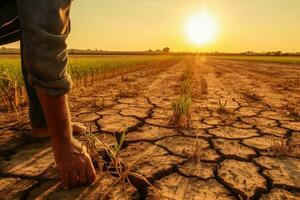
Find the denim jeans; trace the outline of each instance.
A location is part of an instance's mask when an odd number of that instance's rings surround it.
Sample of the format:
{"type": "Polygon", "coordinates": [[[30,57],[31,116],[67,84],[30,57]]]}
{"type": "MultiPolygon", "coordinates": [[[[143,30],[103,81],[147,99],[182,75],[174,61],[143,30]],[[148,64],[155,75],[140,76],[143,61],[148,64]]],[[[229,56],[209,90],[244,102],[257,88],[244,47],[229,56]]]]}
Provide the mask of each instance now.
{"type": "Polygon", "coordinates": [[[45,119],[36,91],[37,89],[49,95],[62,95],[67,93],[72,87],[72,82],[66,68],[68,60],[66,40],[70,31],[70,22],[69,15],[71,4],[71,0],[0,0],[0,45],[2,45],[20,40],[21,46],[21,50],[22,70],[26,88],[29,99],[29,113],[32,125],[39,128],[47,127],[45,119]]]}

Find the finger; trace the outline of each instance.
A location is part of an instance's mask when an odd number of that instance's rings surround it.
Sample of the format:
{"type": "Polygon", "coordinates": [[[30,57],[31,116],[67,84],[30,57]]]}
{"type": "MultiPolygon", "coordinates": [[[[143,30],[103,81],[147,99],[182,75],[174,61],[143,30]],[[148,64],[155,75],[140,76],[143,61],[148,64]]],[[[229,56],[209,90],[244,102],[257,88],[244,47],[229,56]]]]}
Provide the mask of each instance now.
{"type": "Polygon", "coordinates": [[[81,168],[78,173],[79,179],[79,183],[80,185],[84,185],[87,184],[88,179],[87,176],[87,171],[85,166],[81,168]]]}
{"type": "Polygon", "coordinates": [[[92,163],[91,159],[89,157],[87,160],[87,164],[86,171],[87,175],[88,183],[93,183],[95,181],[96,177],[96,172],[92,163]]]}
{"type": "Polygon", "coordinates": [[[63,189],[69,189],[69,174],[67,170],[60,170],[60,175],[63,189]]]}
{"type": "Polygon", "coordinates": [[[70,172],[70,176],[69,183],[71,187],[77,186],[78,184],[78,174],[76,169],[75,169],[71,171],[70,172]]]}

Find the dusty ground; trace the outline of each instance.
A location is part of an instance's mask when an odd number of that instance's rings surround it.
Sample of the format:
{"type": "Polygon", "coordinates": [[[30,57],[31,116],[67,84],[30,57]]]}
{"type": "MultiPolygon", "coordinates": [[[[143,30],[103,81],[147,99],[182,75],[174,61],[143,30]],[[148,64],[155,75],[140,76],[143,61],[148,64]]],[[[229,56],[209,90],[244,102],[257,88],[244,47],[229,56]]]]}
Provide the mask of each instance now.
{"type": "MultiPolygon", "coordinates": [[[[210,59],[182,59],[176,63],[170,62],[121,75],[95,83],[93,87],[78,89],[72,93],[70,98],[73,121],[84,122],[97,137],[107,144],[113,143],[113,133],[126,132],[125,143],[120,153],[120,156],[127,164],[139,160],[131,170],[145,176],[153,185],[161,199],[213,200],[242,199],[281,200],[300,200],[300,124],[298,115],[300,102],[300,66],[240,61],[222,61],[210,59]],[[193,99],[192,130],[180,130],[170,125],[168,120],[172,117],[171,101],[177,97],[180,78],[187,65],[192,65],[195,76],[194,85],[197,95],[193,99]],[[219,110],[219,100],[223,105],[227,101],[224,111],[219,110]]],[[[93,186],[77,188],[67,191],[61,189],[50,146],[49,140],[36,140],[28,136],[30,128],[26,119],[26,110],[19,112],[21,123],[15,114],[4,114],[0,116],[0,199],[99,199],[117,178],[106,175],[101,176],[93,186]]],[[[109,199],[156,199],[153,190],[143,181],[132,178],[132,185],[126,183],[115,186],[109,195],[109,199]]]]}

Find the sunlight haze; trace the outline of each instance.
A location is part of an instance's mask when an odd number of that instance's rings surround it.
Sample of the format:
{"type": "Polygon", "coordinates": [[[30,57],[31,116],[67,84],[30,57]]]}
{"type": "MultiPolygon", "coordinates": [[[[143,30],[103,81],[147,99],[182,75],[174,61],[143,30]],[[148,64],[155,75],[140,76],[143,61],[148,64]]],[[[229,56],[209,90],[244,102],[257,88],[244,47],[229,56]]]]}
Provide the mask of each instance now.
{"type": "Polygon", "coordinates": [[[187,1],[179,0],[112,0],[108,1],[100,0],[74,0],[71,13],[72,19],[72,32],[68,40],[69,48],[113,50],[137,50],[160,49],[167,46],[174,51],[221,51],[232,52],[255,51],[259,52],[280,50],[294,52],[300,50],[300,19],[300,0],[254,0],[250,1],[232,0],[191,0],[187,1]],[[208,12],[217,24],[217,33],[209,33],[208,38],[209,42],[203,42],[200,37],[195,36],[201,29],[210,27],[195,28],[190,35],[195,35],[187,37],[187,25],[192,16],[198,15],[202,12],[208,12]]]}
{"type": "Polygon", "coordinates": [[[188,18],[186,29],[187,37],[190,41],[193,44],[199,46],[197,47],[202,47],[208,44],[213,42],[216,38],[217,34],[217,24],[213,17],[208,14],[209,13],[204,12],[200,12],[200,14],[193,16],[189,19],[188,18]]]}

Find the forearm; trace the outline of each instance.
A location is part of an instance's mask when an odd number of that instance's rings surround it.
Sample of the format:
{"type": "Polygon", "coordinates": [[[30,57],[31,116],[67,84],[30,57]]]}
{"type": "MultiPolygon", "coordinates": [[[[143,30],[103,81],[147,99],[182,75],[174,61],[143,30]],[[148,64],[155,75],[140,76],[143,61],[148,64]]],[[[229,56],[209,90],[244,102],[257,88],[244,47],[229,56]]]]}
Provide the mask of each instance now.
{"type": "Polygon", "coordinates": [[[72,138],[72,131],[69,108],[68,105],[68,99],[67,95],[55,96],[47,95],[41,91],[37,91],[44,113],[52,140],[52,144],[54,156],[60,175],[64,188],[80,185],[89,184],[93,182],[96,178],[96,173],[92,163],[91,159],[86,151],[79,142],[72,138]]]}
{"type": "Polygon", "coordinates": [[[67,95],[54,96],[48,95],[44,93],[41,91],[37,91],[44,113],[47,123],[49,132],[50,132],[52,140],[54,144],[56,143],[69,142],[72,138],[72,129],[69,109],[68,104],[68,99],[67,95]]]}

